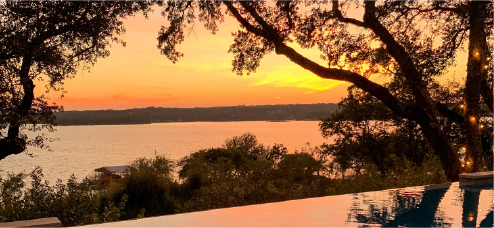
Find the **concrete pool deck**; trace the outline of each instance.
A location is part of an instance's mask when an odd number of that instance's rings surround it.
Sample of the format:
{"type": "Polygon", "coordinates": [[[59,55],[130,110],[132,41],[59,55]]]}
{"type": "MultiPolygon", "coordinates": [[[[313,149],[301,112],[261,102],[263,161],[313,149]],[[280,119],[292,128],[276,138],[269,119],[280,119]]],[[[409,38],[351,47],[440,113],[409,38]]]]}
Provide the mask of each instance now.
{"type": "Polygon", "coordinates": [[[490,185],[491,186],[493,185],[494,171],[487,171],[485,172],[480,172],[472,173],[460,174],[459,177],[460,186],[468,186],[475,185],[486,186],[490,185]]]}

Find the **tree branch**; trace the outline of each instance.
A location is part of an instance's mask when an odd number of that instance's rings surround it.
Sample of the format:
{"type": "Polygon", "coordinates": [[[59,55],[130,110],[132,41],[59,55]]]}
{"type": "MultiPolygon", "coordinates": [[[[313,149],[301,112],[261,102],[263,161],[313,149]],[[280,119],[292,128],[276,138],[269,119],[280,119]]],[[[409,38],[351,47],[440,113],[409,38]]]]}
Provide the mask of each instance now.
{"type": "Polygon", "coordinates": [[[240,3],[249,13],[256,21],[256,22],[260,24],[262,28],[266,31],[269,37],[264,37],[276,43],[279,42],[283,42],[283,39],[279,36],[279,32],[266,22],[257,12],[254,7],[251,6],[248,2],[244,1],[240,1],[240,3]]]}
{"type": "Polygon", "coordinates": [[[377,98],[397,114],[402,116],[411,120],[417,120],[417,117],[424,114],[422,110],[403,104],[392,95],[387,88],[369,80],[359,74],[346,70],[327,68],[320,65],[306,58],[297,52],[292,48],[283,43],[282,38],[277,35],[274,29],[270,26],[261,18],[253,7],[244,2],[240,2],[245,8],[263,28],[264,30],[260,30],[252,25],[240,15],[236,8],[235,9],[229,1],[224,1],[225,4],[235,17],[248,31],[272,41],[275,45],[275,50],[277,54],[285,55],[285,56],[298,65],[322,78],[350,82],[377,98]],[[264,32],[266,30],[268,33],[264,32]]]}
{"type": "Polygon", "coordinates": [[[416,98],[417,104],[426,109],[429,115],[433,115],[433,109],[434,103],[433,103],[429,93],[426,89],[426,84],[421,75],[415,67],[412,59],[403,46],[398,43],[384,26],[378,20],[375,15],[375,1],[365,1],[365,6],[364,21],[368,26],[380,39],[386,46],[389,53],[397,62],[400,67],[402,72],[409,83],[407,84],[411,87],[413,94],[416,98]]]}
{"type": "Polygon", "coordinates": [[[457,123],[459,124],[463,124],[464,120],[464,117],[457,113],[447,108],[446,106],[439,102],[436,103],[436,108],[437,110],[442,116],[452,120],[457,123]]]}
{"type": "Polygon", "coordinates": [[[246,19],[242,17],[238,11],[232,4],[230,1],[223,1],[223,2],[227,7],[228,9],[233,15],[240,24],[247,29],[247,31],[251,32],[256,35],[266,38],[267,38],[267,36],[266,32],[257,28],[249,23],[246,19]]]}
{"type": "Polygon", "coordinates": [[[337,0],[333,0],[332,3],[332,12],[333,12],[335,17],[339,19],[340,21],[351,24],[361,27],[367,28],[368,27],[366,23],[353,18],[348,18],[344,17],[339,9],[339,1],[337,0]]]}
{"type": "Polygon", "coordinates": [[[416,121],[418,116],[423,114],[422,111],[414,107],[409,106],[402,103],[391,94],[388,89],[376,83],[369,80],[359,74],[346,70],[337,69],[324,67],[306,58],[297,52],[292,48],[282,43],[275,46],[276,53],[284,55],[290,59],[291,61],[322,78],[343,81],[350,82],[354,84],[378,99],[391,109],[395,113],[408,119],[416,121]]]}

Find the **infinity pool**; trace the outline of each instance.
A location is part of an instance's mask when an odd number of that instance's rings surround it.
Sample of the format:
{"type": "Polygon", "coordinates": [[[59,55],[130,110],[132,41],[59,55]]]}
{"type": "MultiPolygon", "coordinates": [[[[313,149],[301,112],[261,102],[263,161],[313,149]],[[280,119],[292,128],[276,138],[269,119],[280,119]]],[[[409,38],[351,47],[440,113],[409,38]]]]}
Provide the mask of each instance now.
{"type": "Polygon", "coordinates": [[[493,227],[493,191],[492,186],[482,188],[468,187],[459,187],[459,182],[434,185],[413,187],[370,192],[322,197],[230,208],[190,213],[163,216],[101,224],[91,225],[101,227],[181,227],[297,227],[451,227],[493,227]]]}

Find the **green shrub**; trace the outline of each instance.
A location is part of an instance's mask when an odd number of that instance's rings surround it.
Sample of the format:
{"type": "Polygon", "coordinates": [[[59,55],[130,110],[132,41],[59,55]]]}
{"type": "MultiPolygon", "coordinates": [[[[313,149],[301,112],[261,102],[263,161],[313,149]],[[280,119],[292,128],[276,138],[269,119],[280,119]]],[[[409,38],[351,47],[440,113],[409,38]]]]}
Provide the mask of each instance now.
{"type": "Polygon", "coordinates": [[[23,174],[8,174],[6,179],[0,179],[0,221],[5,222],[34,219],[48,217],[58,217],[64,226],[72,226],[105,222],[115,221],[119,220],[126,201],[126,196],[124,196],[118,201],[122,202],[116,207],[112,201],[104,202],[101,199],[103,193],[93,187],[92,181],[88,179],[84,179],[81,183],[77,183],[74,175],[64,185],[60,179],[55,186],[51,186],[47,181],[42,181],[43,174],[41,168],[37,167],[28,175],[32,180],[29,186],[26,186],[24,180],[27,175],[23,174]]]}
{"type": "Polygon", "coordinates": [[[357,171],[342,178],[336,178],[334,165],[341,167],[345,164],[338,164],[339,160],[332,160],[331,153],[326,153],[325,147],[308,148],[294,154],[287,154],[286,148],[281,145],[265,147],[250,133],[227,140],[223,147],[197,151],[180,160],[177,164],[162,156],[151,158],[141,158],[134,161],[121,180],[113,182],[103,187],[96,187],[91,180],[85,179],[79,184],[73,176],[65,185],[60,180],[53,187],[42,181],[43,174],[39,167],[29,174],[32,181],[28,187],[23,181],[28,175],[22,174],[8,174],[6,179],[0,179],[0,222],[4,222],[49,217],[58,217],[65,226],[71,226],[114,221],[122,219],[138,218],[183,212],[188,212],[320,196],[361,192],[430,184],[443,183],[446,179],[438,159],[431,155],[422,161],[409,161],[407,157],[401,157],[393,153],[383,159],[384,163],[367,162],[362,164],[357,171]],[[382,164],[386,164],[384,173],[382,164]],[[179,173],[174,173],[176,167],[179,173]]]}
{"type": "Polygon", "coordinates": [[[172,192],[178,188],[178,184],[172,180],[173,163],[168,159],[163,156],[159,156],[149,159],[142,158],[138,159],[131,164],[128,172],[126,172],[120,183],[111,187],[108,192],[108,199],[119,199],[124,195],[128,195],[128,200],[124,207],[126,213],[123,217],[127,219],[130,218],[143,217],[168,214],[175,212],[175,204],[172,192]]]}

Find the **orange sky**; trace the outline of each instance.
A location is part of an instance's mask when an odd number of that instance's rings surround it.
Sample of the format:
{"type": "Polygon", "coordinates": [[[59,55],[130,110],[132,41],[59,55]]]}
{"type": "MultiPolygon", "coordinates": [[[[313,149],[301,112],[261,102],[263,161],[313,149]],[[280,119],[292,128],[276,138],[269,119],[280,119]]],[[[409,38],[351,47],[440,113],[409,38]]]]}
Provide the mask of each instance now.
{"type": "MultiPolygon", "coordinates": [[[[179,49],[186,55],[175,64],[159,53],[157,37],[160,26],[167,22],[157,9],[146,20],[141,14],[123,21],[127,31],[121,38],[128,44],[125,48],[115,43],[110,49],[110,57],[99,60],[89,72],[79,71],[75,78],[67,80],[64,87],[68,92],[63,99],[58,92],[49,92],[50,101],[64,106],[65,110],[114,109],[136,108],[153,106],[158,107],[198,107],[276,104],[309,103],[324,103],[337,102],[346,95],[346,89],[349,84],[336,81],[321,79],[291,62],[284,57],[271,54],[264,59],[256,73],[238,77],[231,69],[232,54],[227,52],[233,38],[230,33],[239,29],[238,24],[230,18],[220,25],[220,31],[214,36],[197,22],[195,29],[195,33],[191,33],[179,49]]],[[[319,61],[319,52],[315,51],[306,53],[313,59],[319,61]]],[[[43,86],[37,86],[37,94],[43,93],[43,86]]]]}
{"type": "MultiPolygon", "coordinates": [[[[346,95],[346,89],[351,84],[338,81],[322,79],[294,64],[285,57],[273,53],[265,57],[256,73],[239,77],[231,71],[233,55],[227,52],[233,38],[230,33],[239,29],[238,23],[228,16],[225,22],[220,25],[220,31],[215,35],[204,29],[200,23],[196,23],[195,29],[180,46],[180,51],[186,55],[175,64],[159,53],[157,37],[160,26],[167,23],[157,8],[146,20],[141,14],[123,21],[128,32],[120,37],[128,44],[124,47],[115,43],[110,49],[110,57],[99,60],[89,72],[79,71],[75,78],[66,80],[64,88],[69,92],[62,99],[59,92],[49,92],[50,101],[64,106],[65,110],[114,109],[140,108],[149,106],[162,107],[198,107],[277,104],[337,103],[346,95]]],[[[320,53],[316,50],[299,50],[307,57],[321,64],[326,65],[319,57],[320,53]]],[[[38,85],[36,94],[43,93],[43,87],[38,85]]]]}

